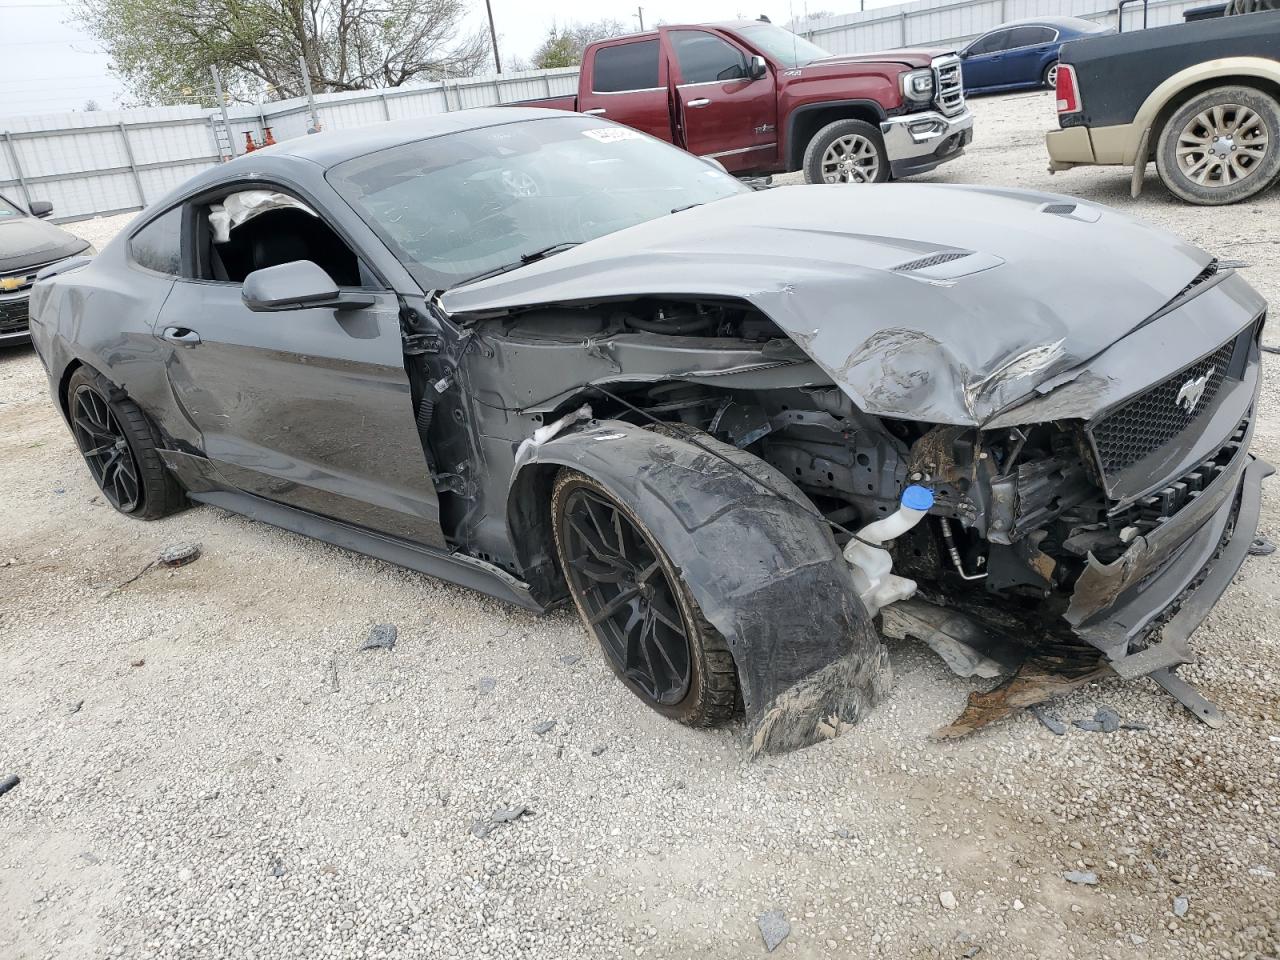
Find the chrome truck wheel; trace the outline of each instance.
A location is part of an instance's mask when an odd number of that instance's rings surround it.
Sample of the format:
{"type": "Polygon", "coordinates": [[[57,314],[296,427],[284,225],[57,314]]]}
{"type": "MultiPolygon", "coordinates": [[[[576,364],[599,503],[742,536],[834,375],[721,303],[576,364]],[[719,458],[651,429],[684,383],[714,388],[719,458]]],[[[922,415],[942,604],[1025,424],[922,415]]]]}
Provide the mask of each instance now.
{"type": "Polygon", "coordinates": [[[1280,134],[1280,106],[1269,95],[1246,87],[1223,87],[1194,97],[1171,117],[1160,135],[1156,159],[1160,176],[1171,191],[1183,199],[1198,204],[1229,204],[1246,198],[1269,186],[1280,170],[1280,150],[1275,142],[1280,134]]]}
{"type": "Polygon", "coordinates": [[[846,183],[851,184],[884,182],[889,179],[889,164],[881,134],[874,125],[858,120],[841,120],[827,125],[818,131],[809,143],[803,164],[806,180],[811,183],[846,183]]]}

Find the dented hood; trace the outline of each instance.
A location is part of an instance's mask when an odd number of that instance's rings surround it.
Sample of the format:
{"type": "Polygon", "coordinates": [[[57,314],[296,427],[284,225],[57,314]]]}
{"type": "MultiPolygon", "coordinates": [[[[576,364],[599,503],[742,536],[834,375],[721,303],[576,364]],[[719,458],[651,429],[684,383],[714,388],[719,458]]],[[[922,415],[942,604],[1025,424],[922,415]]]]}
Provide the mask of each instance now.
{"type": "Polygon", "coordinates": [[[1124,336],[1186,287],[1212,260],[1208,254],[1174,236],[1103,206],[1037,192],[943,185],[893,184],[860,186],[796,186],[743,194],[619,231],[502,276],[451,290],[442,300],[451,315],[488,315],[523,306],[659,295],[741,298],[771,317],[865,412],[954,424],[980,424],[1045,381],[1083,363],[1124,336]]]}

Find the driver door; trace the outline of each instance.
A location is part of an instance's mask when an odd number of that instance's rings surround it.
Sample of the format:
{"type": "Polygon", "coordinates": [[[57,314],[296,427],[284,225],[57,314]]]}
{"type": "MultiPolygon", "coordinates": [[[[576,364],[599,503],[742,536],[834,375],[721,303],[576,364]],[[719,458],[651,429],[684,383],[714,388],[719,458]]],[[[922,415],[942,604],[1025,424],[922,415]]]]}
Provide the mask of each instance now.
{"type": "Polygon", "coordinates": [[[1011,30],[997,30],[975,40],[964,52],[962,71],[966,91],[1005,84],[1005,52],[1011,40],[1011,30]]]}
{"type": "Polygon", "coordinates": [[[416,423],[404,361],[397,295],[380,289],[342,239],[315,214],[292,209],[270,211],[233,228],[227,244],[213,244],[206,210],[192,216],[195,272],[207,274],[178,280],[159,314],[154,333],[165,352],[168,383],[185,423],[176,425],[190,444],[203,451],[229,485],[251,494],[351,524],[432,546],[444,546],[437,498],[416,423]],[[374,302],[358,310],[315,307],[253,313],[240,297],[245,273],[304,258],[319,262],[342,288],[358,285],[374,302]]]}
{"type": "Polygon", "coordinates": [[[748,53],[719,35],[702,29],[675,29],[663,31],[670,50],[669,61],[676,73],[675,93],[685,149],[696,155],[718,159],[730,172],[758,170],[773,166],[778,156],[776,125],[777,117],[775,82],[772,72],[754,81],[748,75],[748,53]]]}

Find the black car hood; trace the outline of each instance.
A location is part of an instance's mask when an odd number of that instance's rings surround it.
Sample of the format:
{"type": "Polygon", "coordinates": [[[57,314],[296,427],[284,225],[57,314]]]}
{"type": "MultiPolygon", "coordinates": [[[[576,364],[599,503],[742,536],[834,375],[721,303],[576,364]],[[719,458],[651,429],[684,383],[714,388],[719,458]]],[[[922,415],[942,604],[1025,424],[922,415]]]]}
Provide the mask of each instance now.
{"type": "Polygon", "coordinates": [[[44,265],[73,255],[83,250],[88,246],[87,242],[52,224],[30,217],[0,219],[0,273],[9,273],[28,267],[44,265]]]}
{"type": "Polygon", "coordinates": [[[1061,196],[1026,191],[935,185],[892,184],[879,186],[796,186],[739,195],[610,234],[513,272],[447,292],[441,303],[451,315],[490,315],[523,306],[660,295],[730,297],[749,301],[774,321],[866,412],[942,423],[980,424],[1044,382],[1096,356],[1181,292],[1211,261],[1210,255],[1167,233],[1107,208],[1061,196]]]}

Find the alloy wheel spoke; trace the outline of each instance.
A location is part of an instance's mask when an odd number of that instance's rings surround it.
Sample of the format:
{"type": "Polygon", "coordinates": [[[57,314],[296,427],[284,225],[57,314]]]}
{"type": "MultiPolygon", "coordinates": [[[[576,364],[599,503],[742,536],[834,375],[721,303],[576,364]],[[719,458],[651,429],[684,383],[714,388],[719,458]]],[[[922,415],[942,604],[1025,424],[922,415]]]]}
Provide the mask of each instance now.
{"type": "Polygon", "coordinates": [[[626,587],[610,600],[595,614],[589,618],[589,625],[594,626],[612,617],[631,601],[640,594],[640,589],[636,586],[632,585],[626,587]]]}

